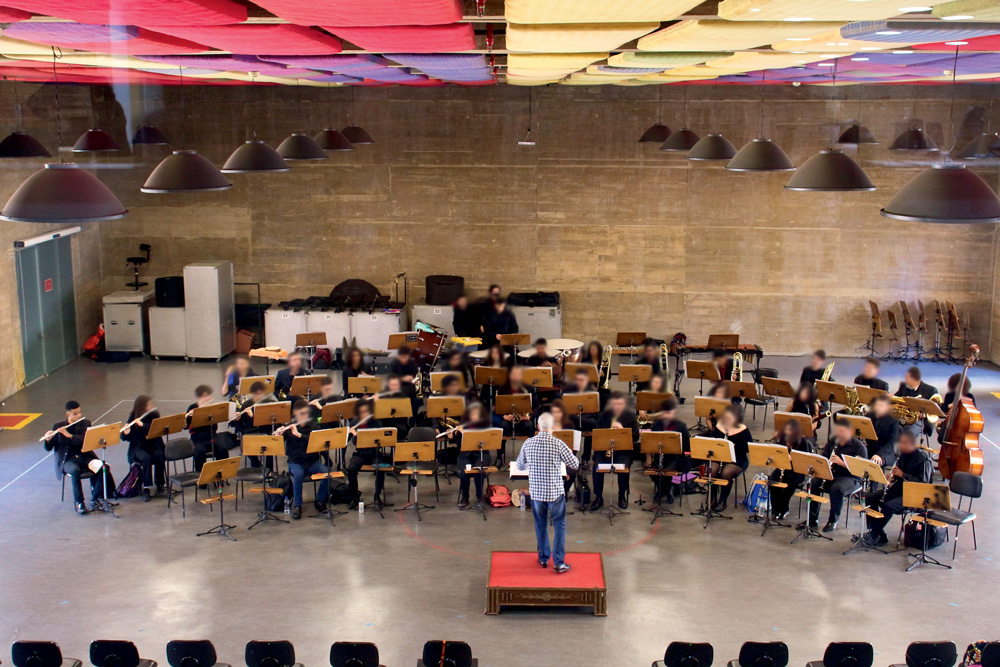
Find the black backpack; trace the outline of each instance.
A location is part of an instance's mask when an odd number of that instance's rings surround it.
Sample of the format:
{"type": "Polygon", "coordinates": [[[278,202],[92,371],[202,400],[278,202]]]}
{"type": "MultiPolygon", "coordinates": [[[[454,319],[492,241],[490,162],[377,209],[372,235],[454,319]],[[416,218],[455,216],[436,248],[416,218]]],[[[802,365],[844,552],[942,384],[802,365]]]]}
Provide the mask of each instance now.
{"type": "Polygon", "coordinates": [[[356,494],[351,493],[349,486],[344,482],[337,480],[330,480],[330,504],[348,504],[356,499],[356,494]]]}
{"type": "Polygon", "coordinates": [[[288,499],[290,503],[293,495],[292,480],[291,476],[287,471],[282,471],[271,476],[268,482],[269,487],[283,490],[281,494],[273,493],[266,494],[265,499],[265,507],[267,511],[275,512],[284,511],[285,500],[288,499]]]}

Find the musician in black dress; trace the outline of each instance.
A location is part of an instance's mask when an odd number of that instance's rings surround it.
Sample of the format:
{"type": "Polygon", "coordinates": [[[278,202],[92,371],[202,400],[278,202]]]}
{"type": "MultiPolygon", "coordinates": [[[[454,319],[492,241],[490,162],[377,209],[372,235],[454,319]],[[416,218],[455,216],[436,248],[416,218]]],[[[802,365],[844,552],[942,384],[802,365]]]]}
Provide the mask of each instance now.
{"type": "Polygon", "coordinates": [[[352,346],[347,349],[343,357],[342,384],[342,390],[346,396],[348,393],[348,379],[370,374],[370,368],[366,365],[363,352],[357,347],[352,346]]]}
{"type": "MultiPolygon", "coordinates": [[[[830,460],[834,479],[831,481],[814,478],[812,482],[811,493],[818,495],[828,491],[830,508],[828,521],[822,532],[832,532],[837,527],[845,499],[858,490],[861,486],[861,480],[851,474],[843,458],[845,456],[868,458],[867,447],[863,441],[855,437],[853,428],[846,419],[838,418],[835,422],[833,435],[822,451],[822,455],[830,460]]],[[[818,526],[818,521],[821,503],[810,503],[809,525],[815,530],[818,526]]],[[[799,530],[805,527],[800,524],[799,530]]]]}
{"type": "MultiPolygon", "coordinates": [[[[662,402],[655,420],[650,430],[660,432],[678,432],[681,436],[683,451],[681,455],[667,454],[657,456],[650,454],[646,454],[645,467],[651,469],[658,469],[675,471],[683,475],[690,470],[690,434],[686,423],[677,418],[678,403],[675,398],[668,398],[662,402]]],[[[673,483],[671,479],[664,479],[659,476],[654,476],[654,490],[653,499],[654,505],[662,502],[668,505],[674,503],[673,483]]]]}
{"type": "MultiPolygon", "coordinates": [[[[785,487],[770,486],[770,494],[771,510],[775,519],[780,520],[787,517],[791,497],[802,485],[805,480],[805,475],[789,470],[773,470],[770,478],[772,483],[785,483],[785,487]]],[[[803,436],[800,424],[796,421],[789,420],[778,435],[777,443],[784,446],[790,451],[800,451],[810,453],[815,452],[815,444],[813,440],[803,436]]]]}
{"type": "Polygon", "coordinates": [[[878,377],[881,364],[880,360],[876,357],[869,357],[866,360],[861,373],[854,379],[854,384],[882,390],[888,392],[889,386],[887,382],[878,377]]]}
{"type": "Polygon", "coordinates": [[[815,385],[810,383],[803,383],[798,388],[795,395],[786,407],[786,411],[798,414],[803,414],[810,417],[812,421],[814,432],[821,422],[820,405],[817,399],[815,385]]]}
{"type": "Polygon", "coordinates": [[[153,420],[161,417],[150,396],[140,395],[135,400],[122,433],[122,438],[128,442],[127,459],[130,464],[137,464],[141,466],[143,483],[142,498],[145,503],[150,501],[151,492],[162,493],[165,487],[165,445],[161,435],[149,439],[149,428],[153,420]]]}
{"type": "MultiPolygon", "coordinates": [[[[65,420],[55,423],[44,439],[44,447],[46,451],[54,451],[55,470],[57,479],[61,480],[64,474],[69,477],[74,500],[74,505],[79,514],[84,514],[88,511],[84,502],[81,479],[81,475],[90,469],[91,461],[99,458],[92,452],[83,453],[82,448],[86,432],[91,425],[90,421],[83,418],[82,409],[78,401],[70,400],[65,405],[65,420]]],[[[95,475],[90,479],[91,491],[91,501],[95,502],[101,494],[100,475],[95,475]]]]}
{"type": "Polygon", "coordinates": [[[610,428],[622,429],[628,433],[620,447],[616,446],[612,460],[611,453],[606,451],[593,453],[594,469],[592,482],[594,493],[594,498],[589,511],[599,511],[604,505],[603,493],[606,475],[617,474],[618,492],[618,506],[622,509],[628,508],[628,495],[630,487],[628,472],[599,472],[600,465],[613,463],[624,466],[628,471],[633,461],[633,449],[640,437],[637,416],[633,411],[627,409],[625,395],[616,391],[609,396],[607,408],[598,417],[597,428],[603,429],[610,428]]]}
{"type": "Polygon", "coordinates": [[[712,486],[712,511],[720,512],[726,509],[728,498],[739,475],[744,473],[749,465],[749,443],[753,441],[751,432],[743,420],[743,412],[740,406],[731,403],[725,409],[713,429],[709,432],[708,437],[726,439],[734,444],[734,463],[711,463],[713,470],[713,478],[727,480],[729,484],[712,486]]]}
{"type": "MultiPolygon", "coordinates": [[[[902,499],[904,482],[930,483],[933,475],[933,463],[928,453],[919,447],[916,439],[912,432],[902,432],[897,445],[899,454],[890,475],[890,483],[887,489],[880,489],[867,495],[867,503],[870,507],[883,515],[881,518],[867,516],[868,533],[865,537],[867,541],[876,546],[881,546],[888,543],[885,527],[894,515],[902,514],[904,510],[902,499]]],[[[855,540],[860,536],[854,535],[855,540]]]]}

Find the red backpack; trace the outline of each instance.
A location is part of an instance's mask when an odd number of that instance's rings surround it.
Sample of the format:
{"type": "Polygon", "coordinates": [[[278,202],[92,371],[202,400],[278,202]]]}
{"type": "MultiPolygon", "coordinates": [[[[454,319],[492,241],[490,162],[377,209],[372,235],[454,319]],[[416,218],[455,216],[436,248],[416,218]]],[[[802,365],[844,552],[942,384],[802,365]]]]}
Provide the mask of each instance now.
{"type": "Polygon", "coordinates": [[[485,494],[486,501],[493,507],[508,507],[512,505],[512,500],[510,491],[506,486],[498,485],[491,485],[487,487],[485,494]]]}

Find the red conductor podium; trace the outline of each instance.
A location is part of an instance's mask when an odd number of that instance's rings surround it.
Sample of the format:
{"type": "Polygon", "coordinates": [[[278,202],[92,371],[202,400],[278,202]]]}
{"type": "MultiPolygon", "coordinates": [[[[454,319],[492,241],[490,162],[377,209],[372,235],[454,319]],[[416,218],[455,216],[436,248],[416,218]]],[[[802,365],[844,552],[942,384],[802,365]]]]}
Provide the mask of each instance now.
{"type": "Polygon", "coordinates": [[[487,589],[487,604],[485,614],[490,615],[499,614],[502,606],[539,607],[592,607],[595,616],[607,616],[607,588],[602,553],[566,553],[566,563],[572,567],[568,573],[556,574],[553,568],[539,568],[537,552],[510,552],[496,551],[491,553],[487,589]]]}

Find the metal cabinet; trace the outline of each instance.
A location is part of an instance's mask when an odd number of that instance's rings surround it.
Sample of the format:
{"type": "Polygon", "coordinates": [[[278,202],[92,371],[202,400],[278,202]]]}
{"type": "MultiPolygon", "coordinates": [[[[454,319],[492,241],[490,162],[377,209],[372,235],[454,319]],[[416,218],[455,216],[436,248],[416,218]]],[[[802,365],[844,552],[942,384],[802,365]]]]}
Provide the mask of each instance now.
{"type": "Polygon", "coordinates": [[[108,351],[144,353],[148,351],[148,310],[153,302],[154,294],[153,290],[143,290],[139,291],[118,291],[103,297],[103,311],[105,331],[105,346],[108,351]]]}
{"type": "Polygon", "coordinates": [[[233,266],[231,262],[204,262],[189,264],[184,267],[184,274],[186,351],[189,358],[213,359],[220,360],[236,348],[235,310],[233,266]]]}
{"type": "Polygon", "coordinates": [[[451,337],[455,335],[454,331],[453,322],[454,312],[452,306],[438,306],[422,304],[416,304],[411,307],[411,314],[410,321],[415,325],[419,321],[442,329],[447,336],[451,337]]]}
{"type": "Polygon", "coordinates": [[[508,306],[516,318],[520,332],[530,334],[533,340],[539,338],[551,339],[556,338],[562,338],[561,307],[542,307],[508,306]]]}
{"type": "Polygon", "coordinates": [[[167,307],[154,307],[149,308],[150,348],[150,354],[156,358],[165,357],[187,357],[186,327],[185,308],[167,307]]]}

